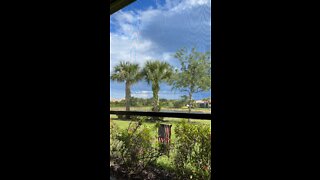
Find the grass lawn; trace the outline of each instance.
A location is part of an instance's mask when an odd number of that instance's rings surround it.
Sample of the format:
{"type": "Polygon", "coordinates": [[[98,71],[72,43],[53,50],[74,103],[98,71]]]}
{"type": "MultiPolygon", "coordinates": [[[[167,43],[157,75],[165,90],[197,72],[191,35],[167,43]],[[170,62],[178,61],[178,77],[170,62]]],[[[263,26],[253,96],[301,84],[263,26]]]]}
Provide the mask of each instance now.
{"type": "MultiPolygon", "coordinates": [[[[183,120],[182,118],[164,118],[164,120],[165,122],[160,123],[163,124],[170,124],[172,125],[171,132],[171,137],[173,141],[175,137],[174,135],[174,131],[175,125],[183,120]]],[[[124,120],[118,119],[116,115],[110,115],[110,119],[114,121],[113,122],[118,125],[120,129],[124,129],[129,127],[130,121],[126,120],[124,120]]],[[[211,120],[201,120],[191,119],[191,122],[194,123],[200,123],[207,124],[211,125],[211,120]]],[[[145,122],[144,125],[145,125],[149,128],[153,128],[155,125],[155,123],[151,122],[145,122]]],[[[156,137],[157,135],[157,129],[155,129],[154,134],[156,137]]],[[[187,120],[186,118],[185,120],[187,120]]]]}
{"type": "MultiPolygon", "coordinates": [[[[170,152],[170,157],[164,156],[160,157],[157,162],[157,164],[167,169],[169,169],[173,168],[172,161],[173,160],[172,158],[174,154],[174,150],[170,152]]],[[[172,125],[171,132],[171,140],[174,141],[175,137],[174,128],[175,130],[175,125],[181,121],[183,119],[181,118],[164,118],[165,122],[162,122],[162,124],[170,124],[172,125]]],[[[116,115],[110,115],[110,119],[114,121],[113,122],[118,125],[120,129],[124,129],[128,128],[130,122],[131,121],[118,119],[116,115]]],[[[211,125],[211,120],[199,120],[191,119],[191,122],[194,123],[202,123],[211,125]]],[[[156,123],[149,122],[145,122],[144,125],[149,128],[154,128],[156,123]]],[[[158,133],[157,129],[154,129],[154,133],[155,141],[158,134],[158,133]]]]}

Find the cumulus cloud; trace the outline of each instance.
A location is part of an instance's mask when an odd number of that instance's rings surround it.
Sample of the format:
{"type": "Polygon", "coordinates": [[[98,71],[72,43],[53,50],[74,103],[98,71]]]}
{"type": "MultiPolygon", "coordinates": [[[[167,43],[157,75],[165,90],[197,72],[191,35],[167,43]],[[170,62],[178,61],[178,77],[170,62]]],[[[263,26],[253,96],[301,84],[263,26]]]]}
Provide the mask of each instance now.
{"type": "Polygon", "coordinates": [[[132,92],[132,96],[138,98],[151,98],[152,96],[152,91],[134,91],[136,92],[132,92]]]}
{"type": "MultiPolygon", "coordinates": [[[[178,61],[172,58],[177,49],[184,47],[189,47],[196,46],[198,50],[205,51],[211,49],[211,0],[154,0],[154,5],[143,8],[139,8],[132,10],[121,10],[117,12],[110,17],[110,74],[112,71],[113,67],[121,61],[128,61],[138,63],[142,67],[147,60],[154,60],[156,59],[168,62],[176,68],[180,66],[178,61]]],[[[151,87],[146,82],[142,81],[132,86],[132,97],[151,98],[152,94],[151,87]]],[[[184,93],[171,91],[171,87],[165,84],[161,84],[161,89],[159,93],[160,98],[177,99],[184,93]]],[[[119,98],[124,96],[124,83],[110,82],[112,87],[111,92],[111,97],[119,98]]],[[[212,92],[207,92],[200,94],[195,94],[195,99],[210,96],[212,92]]],[[[146,0],[150,4],[150,0],[146,0]]]]}
{"type": "Polygon", "coordinates": [[[110,33],[111,44],[110,47],[110,59],[111,57],[110,66],[110,73],[112,69],[112,68],[120,62],[118,61],[127,61],[140,63],[141,65],[148,59],[152,59],[155,55],[152,50],[153,49],[151,41],[146,40],[139,42],[134,41],[136,40],[131,39],[127,36],[114,33],[110,33]]]}
{"type": "Polygon", "coordinates": [[[172,56],[178,48],[195,46],[201,50],[209,50],[211,45],[211,10],[211,1],[207,0],[166,0],[163,5],[157,4],[157,8],[149,8],[145,10],[125,11],[119,11],[110,17],[110,22],[113,30],[110,34],[111,53],[110,54],[110,73],[112,68],[122,60],[139,63],[141,66],[148,60],[153,59],[157,59],[170,62],[174,60],[172,56]]]}
{"type": "MultiPolygon", "coordinates": [[[[165,9],[157,12],[158,14],[153,16],[152,21],[146,21],[141,28],[141,35],[146,39],[153,41],[161,51],[173,51],[173,52],[182,47],[186,47],[195,46],[202,49],[209,49],[211,41],[211,4],[206,4],[200,1],[195,2],[193,1],[181,1],[184,3],[180,3],[171,9],[165,9]]],[[[141,18],[143,22],[145,18],[149,18],[146,12],[141,12],[141,18]]]]}

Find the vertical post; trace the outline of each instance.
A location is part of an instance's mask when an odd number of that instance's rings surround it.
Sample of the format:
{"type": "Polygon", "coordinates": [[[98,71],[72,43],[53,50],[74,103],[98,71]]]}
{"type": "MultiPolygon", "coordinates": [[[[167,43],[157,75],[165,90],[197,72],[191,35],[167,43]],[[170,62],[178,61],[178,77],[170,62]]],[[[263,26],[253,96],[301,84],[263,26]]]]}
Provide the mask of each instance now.
{"type": "Polygon", "coordinates": [[[172,125],[162,124],[160,124],[158,131],[158,140],[160,144],[160,152],[168,155],[169,156],[170,149],[171,133],[171,129],[172,125]]]}

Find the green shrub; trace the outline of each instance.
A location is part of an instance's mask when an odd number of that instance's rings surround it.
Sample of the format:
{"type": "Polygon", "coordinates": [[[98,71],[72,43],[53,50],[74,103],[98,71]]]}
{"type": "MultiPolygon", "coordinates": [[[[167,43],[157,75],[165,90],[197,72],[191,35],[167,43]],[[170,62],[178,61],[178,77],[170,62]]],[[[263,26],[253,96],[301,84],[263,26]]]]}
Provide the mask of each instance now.
{"type": "Polygon", "coordinates": [[[167,103],[167,107],[171,108],[174,107],[174,103],[170,101],[167,103]]]}
{"type": "Polygon", "coordinates": [[[185,106],[185,101],[182,101],[178,100],[180,101],[175,101],[173,105],[174,108],[181,108],[185,106]]]}
{"type": "Polygon", "coordinates": [[[119,133],[119,128],[111,119],[110,121],[110,158],[112,159],[118,157],[119,155],[118,151],[121,145],[121,142],[116,138],[119,133]]]}
{"type": "Polygon", "coordinates": [[[155,162],[163,154],[159,153],[158,145],[154,145],[155,137],[152,136],[151,129],[146,127],[147,126],[142,126],[144,118],[135,117],[135,122],[131,121],[129,125],[128,129],[121,130],[115,133],[114,140],[118,143],[112,144],[112,148],[117,152],[111,154],[115,157],[115,162],[125,168],[129,172],[133,174],[138,174],[144,170],[147,166],[155,162]]]}
{"type": "Polygon", "coordinates": [[[123,115],[117,115],[118,119],[125,119],[125,116],[123,115]]]}
{"type": "Polygon", "coordinates": [[[176,170],[177,175],[182,179],[188,178],[197,179],[204,179],[202,180],[210,179],[211,175],[211,131],[209,125],[199,124],[193,124],[187,123],[184,121],[177,125],[175,129],[175,134],[176,138],[175,142],[176,150],[176,154],[174,158],[174,163],[176,170]]]}
{"type": "Polygon", "coordinates": [[[130,115],[117,115],[118,119],[123,120],[129,120],[133,117],[130,115]]]}

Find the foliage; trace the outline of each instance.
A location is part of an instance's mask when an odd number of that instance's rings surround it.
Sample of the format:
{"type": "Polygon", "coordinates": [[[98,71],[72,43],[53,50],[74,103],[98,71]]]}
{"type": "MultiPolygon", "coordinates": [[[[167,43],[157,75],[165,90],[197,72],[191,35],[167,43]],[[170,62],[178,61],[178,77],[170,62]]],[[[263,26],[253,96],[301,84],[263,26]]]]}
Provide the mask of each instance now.
{"type": "MultiPolygon", "coordinates": [[[[139,107],[148,106],[152,106],[152,103],[153,99],[151,98],[146,98],[148,99],[141,98],[131,97],[130,100],[130,106],[133,107],[139,107]]],[[[126,104],[125,100],[120,100],[122,101],[116,101],[110,102],[110,106],[113,107],[122,107],[126,105],[125,102],[126,104]]],[[[161,98],[160,101],[161,103],[161,98]]]]}
{"type": "Polygon", "coordinates": [[[122,61],[121,61],[119,65],[115,66],[111,75],[111,80],[121,82],[125,82],[131,84],[137,83],[142,77],[140,73],[140,69],[139,65],[135,63],[131,63],[127,61],[126,62],[122,61]]]}
{"type": "Polygon", "coordinates": [[[110,157],[113,158],[117,157],[118,153],[117,155],[117,150],[118,150],[121,144],[116,138],[119,132],[119,126],[112,120],[110,120],[110,157]]]}
{"type": "Polygon", "coordinates": [[[143,69],[142,73],[149,85],[150,84],[151,84],[153,93],[153,109],[151,109],[155,112],[159,112],[160,110],[159,98],[158,94],[160,90],[160,83],[165,82],[167,82],[171,77],[173,73],[173,69],[170,64],[158,60],[154,61],[147,61],[144,68],[143,69]]]}
{"type": "Polygon", "coordinates": [[[176,101],[175,103],[174,101],[173,107],[176,108],[183,108],[181,107],[185,106],[186,103],[183,101],[176,101]]]}
{"type": "Polygon", "coordinates": [[[122,107],[126,105],[125,102],[125,100],[120,100],[122,101],[114,101],[112,102],[111,100],[110,104],[110,107],[122,107]]]}
{"type": "Polygon", "coordinates": [[[130,109],[131,87],[132,84],[136,83],[143,78],[141,74],[139,65],[134,63],[126,62],[121,61],[119,65],[115,66],[113,71],[111,75],[111,80],[121,82],[125,82],[125,90],[126,94],[125,96],[126,106],[126,110],[129,111],[130,109]]]}
{"type": "Polygon", "coordinates": [[[174,103],[173,102],[175,101],[168,101],[167,103],[162,105],[163,106],[167,107],[172,108],[174,107],[174,103]]]}
{"type": "MultiPolygon", "coordinates": [[[[181,99],[175,100],[171,99],[167,99],[161,98],[163,99],[159,99],[159,106],[162,107],[167,107],[171,108],[175,107],[177,108],[185,106],[187,104],[187,100],[181,99]],[[174,104],[182,104],[180,105],[176,105],[174,104]]],[[[131,97],[130,102],[130,106],[133,107],[141,107],[152,106],[153,104],[153,98],[146,98],[148,99],[141,98],[131,97]]],[[[110,106],[113,107],[124,107],[125,105],[125,100],[120,100],[122,101],[118,101],[110,102],[110,106]]]]}
{"type": "Polygon", "coordinates": [[[181,96],[181,99],[174,102],[174,107],[177,108],[181,108],[187,104],[188,103],[187,98],[187,96],[183,95],[185,96],[181,96]]]}
{"type": "Polygon", "coordinates": [[[125,119],[125,116],[120,114],[121,115],[117,115],[118,119],[125,119]]]}
{"type": "MultiPolygon", "coordinates": [[[[211,57],[210,52],[204,52],[206,53],[199,52],[194,48],[191,49],[191,52],[188,52],[186,48],[181,48],[183,49],[178,50],[174,56],[176,58],[180,61],[181,67],[180,72],[178,69],[170,82],[174,89],[178,89],[181,91],[187,92],[189,96],[188,95],[189,104],[193,103],[192,102],[192,95],[195,93],[211,89],[211,57]]],[[[191,107],[189,107],[189,112],[191,112],[191,107]]]]}
{"type": "Polygon", "coordinates": [[[212,99],[209,97],[201,99],[204,101],[208,101],[212,99]]]}
{"type": "Polygon", "coordinates": [[[136,107],[140,107],[145,106],[146,103],[145,103],[144,99],[141,98],[131,97],[130,105],[136,107]]]}
{"type": "Polygon", "coordinates": [[[115,161],[123,167],[129,172],[133,174],[138,174],[144,170],[147,166],[155,162],[162,154],[158,150],[158,145],[153,145],[156,137],[152,137],[151,128],[147,128],[146,126],[142,126],[144,120],[146,119],[138,117],[134,117],[135,121],[130,123],[128,129],[121,130],[113,136],[112,137],[118,144],[112,143],[112,150],[116,152],[112,154],[115,159],[115,161]]]}
{"type": "Polygon", "coordinates": [[[175,144],[176,148],[176,154],[174,158],[174,162],[177,174],[181,179],[191,177],[194,179],[210,179],[211,175],[211,133],[209,125],[199,124],[193,124],[187,123],[184,121],[176,126],[175,130],[176,140],[175,144]]]}

